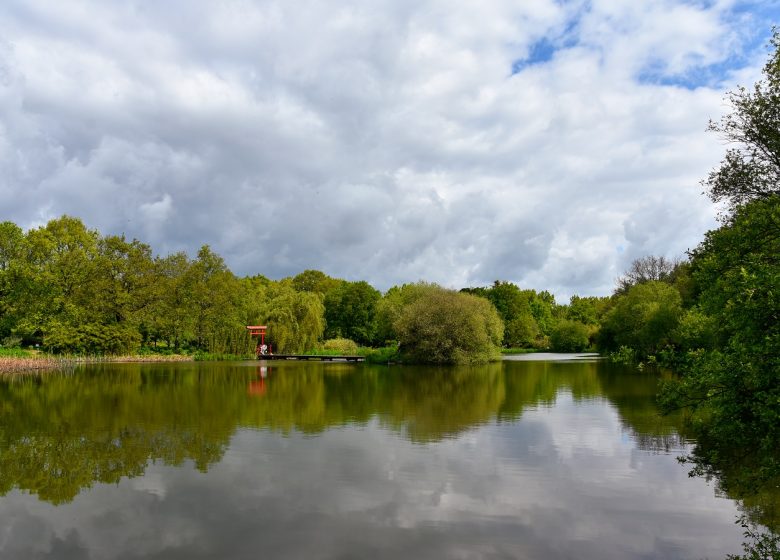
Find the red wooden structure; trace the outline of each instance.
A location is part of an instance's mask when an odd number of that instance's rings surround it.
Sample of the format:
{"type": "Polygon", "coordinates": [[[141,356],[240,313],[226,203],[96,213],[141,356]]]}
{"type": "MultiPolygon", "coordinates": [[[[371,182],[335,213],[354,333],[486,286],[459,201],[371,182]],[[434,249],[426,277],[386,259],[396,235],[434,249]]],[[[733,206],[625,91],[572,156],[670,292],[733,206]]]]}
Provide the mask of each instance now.
{"type": "Polygon", "coordinates": [[[249,382],[248,391],[249,395],[257,397],[261,397],[265,395],[266,391],[265,379],[270,374],[271,368],[263,366],[258,368],[258,379],[249,382]]]}
{"type": "Polygon", "coordinates": [[[249,332],[250,336],[255,337],[259,336],[260,338],[256,347],[256,355],[264,355],[267,353],[271,353],[270,348],[265,346],[265,335],[267,331],[267,326],[246,326],[246,328],[249,332]]]}

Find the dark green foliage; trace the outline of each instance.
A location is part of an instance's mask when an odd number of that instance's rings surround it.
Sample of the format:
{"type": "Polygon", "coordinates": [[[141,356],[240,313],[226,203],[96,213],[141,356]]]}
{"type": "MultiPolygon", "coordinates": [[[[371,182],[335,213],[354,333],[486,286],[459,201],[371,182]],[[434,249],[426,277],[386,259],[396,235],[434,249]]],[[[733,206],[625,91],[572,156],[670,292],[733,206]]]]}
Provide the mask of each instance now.
{"type": "Polygon", "coordinates": [[[694,307],[685,311],[682,315],[678,324],[672,335],[672,340],[678,351],[684,352],[688,352],[701,349],[706,350],[713,349],[716,341],[716,330],[717,326],[713,317],[701,311],[698,307],[694,307]]]}
{"type": "MultiPolygon", "coordinates": [[[[691,275],[697,302],[676,328],[676,342],[686,353],[681,381],[666,383],[660,399],[668,410],[687,405],[693,409],[692,424],[698,443],[687,460],[694,466],[693,473],[718,476],[720,487],[747,503],[760,495],[764,487],[776,488],[780,477],[780,281],[780,85],[780,35],[776,30],[772,43],[775,49],[764,70],[764,78],[751,92],[742,87],[728,97],[734,111],[710,128],[737,145],[705,182],[712,200],[730,202],[729,212],[719,229],[707,233],[703,242],[691,254],[691,275]]],[[[778,543],[776,533],[751,544],[743,558],[760,558],[778,543]]],[[[761,519],[760,507],[748,513],[761,519]]]]}
{"type": "Polygon", "coordinates": [[[135,352],[140,345],[141,337],[137,330],[130,325],[117,323],[109,325],[96,323],[84,323],[76,325],[64,323],[52,322],[47,326],[44,348],[48,351],[55,353],[96,355],[97,354],[126,354],[135,352]]]}
{"type": "Polygon", "coordinates": [[[618,297],[614,307],[607,313],[598,336],[599,349],[610,351],[618,350],[622,345],[633,349],[642,357],[654,354],[672,342],[672,334],[679,322],[682,314],[681,299],[679,292],[667,283],[659,281],[650,281],[630,287],[624,296],[618,297]]]}
{"type": "Polygon", "coordinates": [[[324,298],[326,326],[326,337],[331,338],[345,337],[365,345],[374,343],[377,339],[377,323],[376,310],[377,304],[381,297],[381,293],[364,281],[354,282],[340,281],[336,286],[326,293],[324,298]]]}
{"type": "Polygon", "coordinates": [[[693,272],[697,282],[707,288],[702,291],[699,306],[710,318],[714,351],[698,355],[686,372],[683,382],[666,388],[664,399],[669,408],[686,404],[694,406],[707,421],[699,424],[699,436],[704,445],[698,446],[694,461],[702,471],[724,468],[735,460],[735,455],[755,457],[750,468],[731,476],[742,487],[780,476],[780,297],[780,197],[772,196],[740,206],[724,226],[707,234],[705,241],[693,253],[693,272]]]}
{"type": "Polygon", "coordinates": [[[505,323],[505,331],[503,343],[506,347],[513,347],[532,348],[539,342],[541,333],[537,324],[533,316],[529,313],[523,313],[512,318],[505,323]]]}
{"type": "Polygon", "coordinates": [[[24,233],[17,225],[10,222],[1,222],[0,227],[0,339],[7,338],[18,321],[23,311],[20,307],[20,293],[22,289],[21,281],[25,272],[19,269],[22,256],[26,249],[24,233]]]}
{"type": "Polygon", "coordinates": [[[589,344],[588,330],[587,326],[579,322],[564,319],[558,322],[553,329],[550,338],[551,349],[558,352],[580,352],[585,350],[589,344]]]}

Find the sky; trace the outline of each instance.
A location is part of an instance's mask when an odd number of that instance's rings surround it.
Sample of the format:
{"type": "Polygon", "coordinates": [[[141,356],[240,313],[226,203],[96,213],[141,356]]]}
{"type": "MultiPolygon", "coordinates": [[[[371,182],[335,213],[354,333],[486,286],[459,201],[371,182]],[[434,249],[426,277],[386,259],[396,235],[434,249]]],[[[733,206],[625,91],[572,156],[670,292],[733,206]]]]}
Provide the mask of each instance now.
{"type": "Polygon", "coordinates": [[[0,9],[0,217],[29,230],[67,213],[104,234],[123,234],[150,244],[157,255],[186,250],[193,257],[200,246],[208,243],[237,275],[261,274],[276,279],[314,268],[348,280],[366,280],[379,289],[420,279],[456,288],[509,280],[525,288],[550,290],[562,304],[572,295],[608,295],[632,260],[649,254],[680,257],[717,224],[717,209],[702,192],[701,180],[720,162],[727,145],[706,126],[729,111],[723,95],[738,85],[751,86],[761,75],[773,24],[780,24],[780,0],[552,0],[456,2],[440,0],[172,1],[4,0],[0,9]]]}

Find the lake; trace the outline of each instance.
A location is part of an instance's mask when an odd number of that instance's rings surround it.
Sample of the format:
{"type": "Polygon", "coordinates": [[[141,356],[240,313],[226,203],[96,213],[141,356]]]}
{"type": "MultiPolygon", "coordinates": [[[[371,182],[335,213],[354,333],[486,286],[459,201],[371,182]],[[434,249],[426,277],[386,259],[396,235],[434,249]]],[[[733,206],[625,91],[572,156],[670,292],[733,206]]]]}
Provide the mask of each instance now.
{"type": "Polygon", "coordinates": [[[742,530],[736,523],[738,504],[719,493],[715,483],[692,477],[676,458],[690,449],[678,417],[658,415],[653,401],[659,375],[593,360],[540,360],[537,355],[479,367],[425,367],[303,362],[257,362],[93,365],[44,375],[0,380],[0,559],[28,559],[372,558],[685,559],[718,558],[741,552],[742,530]]]}

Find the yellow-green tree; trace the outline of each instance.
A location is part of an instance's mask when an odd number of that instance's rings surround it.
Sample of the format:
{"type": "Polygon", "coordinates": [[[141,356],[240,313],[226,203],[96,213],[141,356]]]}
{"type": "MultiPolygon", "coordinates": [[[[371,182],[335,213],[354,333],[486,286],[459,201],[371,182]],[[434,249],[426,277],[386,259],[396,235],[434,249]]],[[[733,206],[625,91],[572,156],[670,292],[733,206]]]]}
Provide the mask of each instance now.
{"type": "Polygon", "coordinates": [[[403,306],[394,326],[405,359],[420,363],[485,363],[499,358],[504,326],[495,308],[489,301],[479,297],[431,285],[419,288],[414,301],[403,306]]]}

